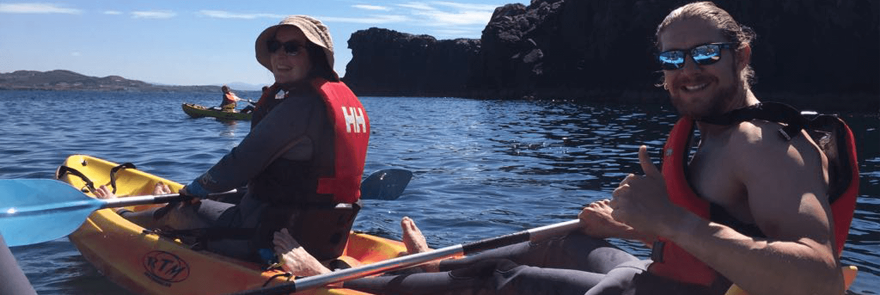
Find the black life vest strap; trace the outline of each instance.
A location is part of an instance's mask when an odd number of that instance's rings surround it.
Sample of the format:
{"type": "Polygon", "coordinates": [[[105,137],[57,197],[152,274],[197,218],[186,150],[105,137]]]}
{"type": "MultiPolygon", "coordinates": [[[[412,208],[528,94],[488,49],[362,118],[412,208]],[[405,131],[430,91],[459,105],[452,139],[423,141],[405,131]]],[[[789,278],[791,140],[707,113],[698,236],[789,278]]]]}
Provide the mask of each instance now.
{"type": "Polygon", "coordinates": [[[763,102],[755,105],[734,110],[717,117],[704,118],[699,121],[717,125],[732,125],[741,122],[757,119],[787,124],[778,131],[782,137],[787,141],[801,133],[799,131],[810,125],[810,120],[803,116],[801,112],[789,105],[776,102],[763,102]]]}
{"type": "Polygon", "coordinates": [[[750,120],[758,119],[785,124],[779,131],[780,135],[788,141],[800,134],[800,130],[805,130],[816,143],[829,160],[829,202],[832,203],[838,199],[857,175],[852,175],[848,153],[844,149],[848,146],[843,135],[848,127],[836,114],[818,114],[814,112],[802,112],[787,104],[776,102],[763,102],[752,106],[734,110],[720,116],[701,119],[701,122],[719,125],[731,125],[750,120]]]}

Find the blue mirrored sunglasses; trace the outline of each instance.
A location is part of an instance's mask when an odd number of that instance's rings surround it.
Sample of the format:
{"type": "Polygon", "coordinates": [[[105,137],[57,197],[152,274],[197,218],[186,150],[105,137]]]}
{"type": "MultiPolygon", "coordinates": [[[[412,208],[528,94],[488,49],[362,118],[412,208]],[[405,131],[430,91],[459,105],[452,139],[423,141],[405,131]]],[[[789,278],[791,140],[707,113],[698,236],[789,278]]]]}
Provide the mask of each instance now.
{"type": "Polygon", "coordinates": [[[270,53],[275,53],[278,49],[283,48],[286,55],[290,56],[294,56],[299,54],[302,49],[304,49],[304,46],[298,42],[294,41],[290,41],[282,43],[275,39],[267,41],[267,48],[270,53]]]}
{"type": "Polygon", "coordinates": [[[708,65],[716,63],[721,57],[721,50],[734,47],[738,43],[732,42],[723,42],[721,43],[713,43],[698,45],[687,50],[672,50],[661,52],[657,55],[657,59],[660,65],[663,70],[675,70],[683,68],[686,60],[686,56],[689,54],[697,65],[708,65]]]}

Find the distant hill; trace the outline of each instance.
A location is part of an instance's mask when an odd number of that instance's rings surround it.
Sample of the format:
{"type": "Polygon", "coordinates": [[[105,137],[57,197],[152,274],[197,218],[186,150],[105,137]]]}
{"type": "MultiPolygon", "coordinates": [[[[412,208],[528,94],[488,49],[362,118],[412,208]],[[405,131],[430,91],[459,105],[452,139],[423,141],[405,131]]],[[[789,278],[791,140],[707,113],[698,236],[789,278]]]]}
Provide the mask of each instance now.
{"type": "Polygon", "coordinates": [[[10,73],[0,73],[0,90],[87,90],[100,91],[163,92],[219,92],[219,86],[183,86],[157,85],[135,80],[130,80],[119,76],[93,77],[66,70],[55,70],[46,72],[21,70],[10,73]]]}

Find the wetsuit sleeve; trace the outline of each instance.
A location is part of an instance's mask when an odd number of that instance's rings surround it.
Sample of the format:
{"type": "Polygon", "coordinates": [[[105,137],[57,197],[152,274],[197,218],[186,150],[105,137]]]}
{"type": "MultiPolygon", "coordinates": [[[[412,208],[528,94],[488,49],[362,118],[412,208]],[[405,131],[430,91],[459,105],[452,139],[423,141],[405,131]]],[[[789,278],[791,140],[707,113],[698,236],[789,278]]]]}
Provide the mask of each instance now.
{"type": "MultiPolygon", "coordinates": [[[[314,113],[325,111],[321,101],[319,97],[291,97],[286,99],[277,106],[264,118],[250,132],[242,141],[211,168],[196,180],[209,192],[221,192],[245,185],[248,181],[256,176],[271,163],[275,156],[281,154],[295,143],[304,144],[311,144],[311,140],[306,137],[306,131],[314,113]]],[[[308,154],[298,155],[292,155],[286,152],[285,157],[310,158],[313,148],[298,148],[294,151],[308,154]]]]}

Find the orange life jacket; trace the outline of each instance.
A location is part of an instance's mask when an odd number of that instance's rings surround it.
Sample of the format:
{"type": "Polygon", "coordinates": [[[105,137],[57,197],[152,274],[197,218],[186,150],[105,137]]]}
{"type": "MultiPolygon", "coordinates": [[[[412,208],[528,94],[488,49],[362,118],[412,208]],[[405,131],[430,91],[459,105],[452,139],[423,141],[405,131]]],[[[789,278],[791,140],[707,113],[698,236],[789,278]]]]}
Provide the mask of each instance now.
{"type": "MultiPolygon", "coordinates": [[[[755,119],[786,123],[787,125],[779,130],[781,136],[787,139],[799,135],[801,129],[806,129],[828,158],[830,179],[828,195],[832,213],[835,244],[838,258],[843,248],[852,219],[858,194],[859,176],[855,144],[852,132],[846,124],[836,116],[824,115],[809,119],[787,105],[767,102],[757,106],[738,110],[731,113],[723,119],[711,123],[728,125],[755,119]]],[[[709,209],[713,206],[694,192],[686,178],[686,172],[691,140],[694,130],[694,120],[688,117],[683,117],[675,124],[663,149],[662,173],[665,179],[669,198],[675,204],[686,209],[707,220],[715,221],[714,211],[709,209]]],[[[669,240],[661,237],[652,250],[653,262],[648,270],[654,274],[687,283],[709,286],[720,276],[716,271],[669,240]]]]}
{"type": "Polygon", "coordinates": [[[230,92],[226,93],[224,93],[223,100],[222,105],[221,103],[221,108],[228,109],[234,109],[236,105],[236,100],[233,99],[234,94],[230,92]]]}

